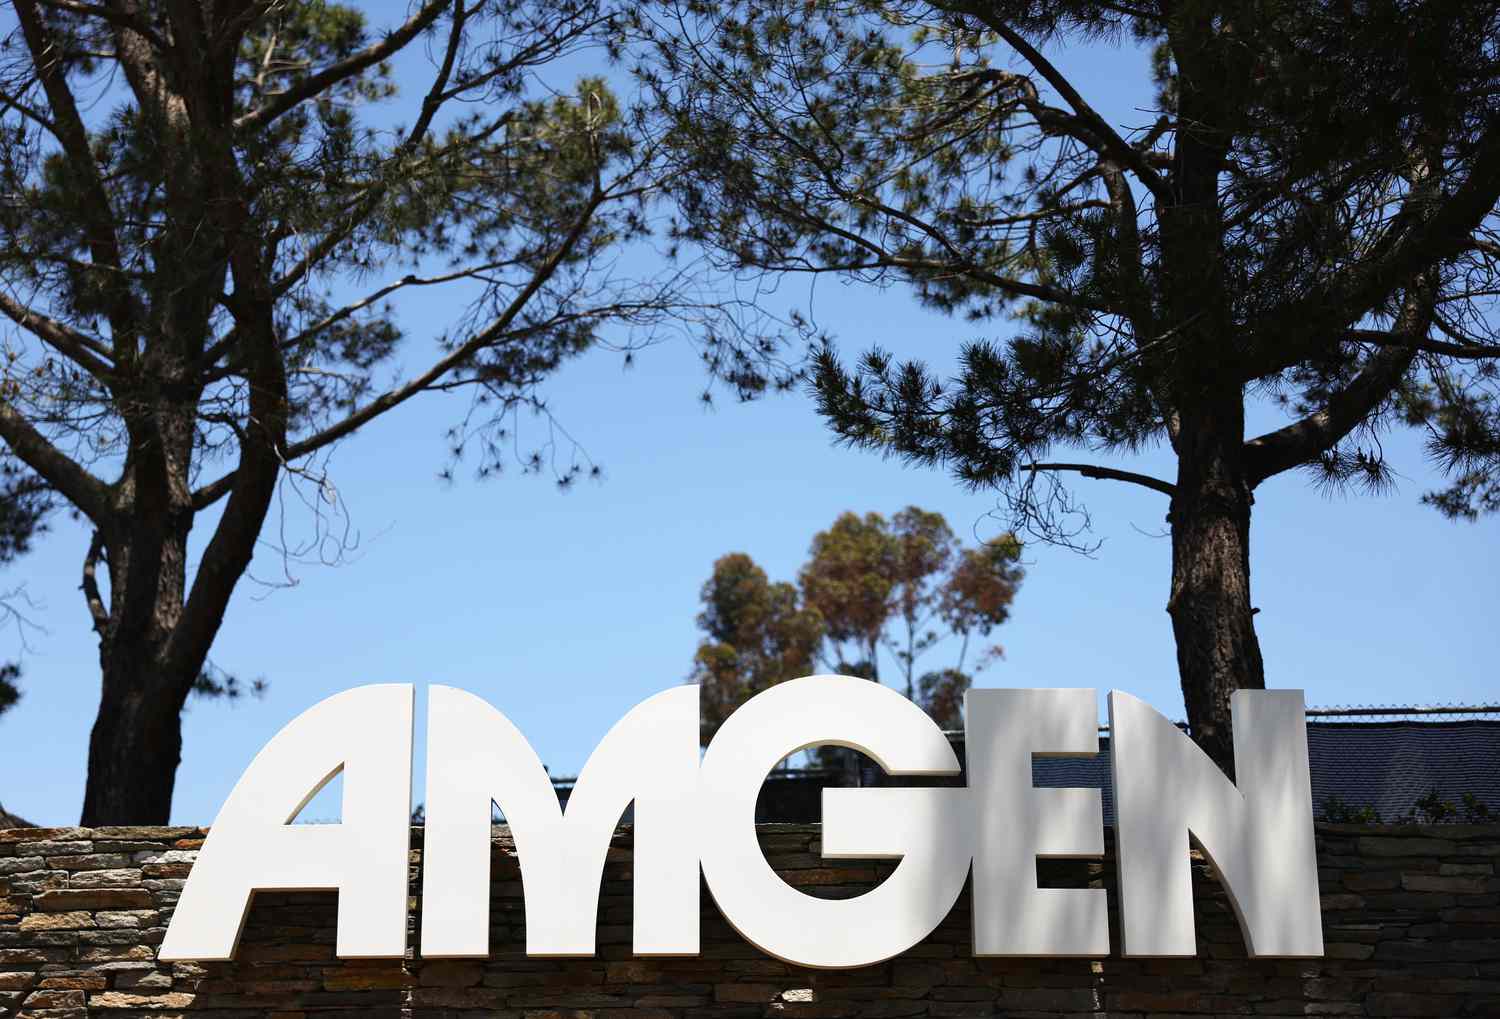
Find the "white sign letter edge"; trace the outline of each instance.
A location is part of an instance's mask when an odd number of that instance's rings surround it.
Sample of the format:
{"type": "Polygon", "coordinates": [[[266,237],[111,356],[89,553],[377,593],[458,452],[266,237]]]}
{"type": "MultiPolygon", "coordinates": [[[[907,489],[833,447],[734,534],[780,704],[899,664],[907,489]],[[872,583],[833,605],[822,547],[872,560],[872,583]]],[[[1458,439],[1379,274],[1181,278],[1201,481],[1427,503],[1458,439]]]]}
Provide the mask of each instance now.
{"type": "Polygon", "coordinates": [[[409,683],[359,686],[321,701],[285,725],[254,758],[233,789],[214,822],[183,889],[157,958],[163,961],[220,961],[232,958],[254,890],[335,890],[339,892],[336,952],[342,958],[401,958],[405,951],[414,689],[409,683]],[[342,823],[322,825],[290,823],[311,798],[338,773],[343,772],[342,823]]]}

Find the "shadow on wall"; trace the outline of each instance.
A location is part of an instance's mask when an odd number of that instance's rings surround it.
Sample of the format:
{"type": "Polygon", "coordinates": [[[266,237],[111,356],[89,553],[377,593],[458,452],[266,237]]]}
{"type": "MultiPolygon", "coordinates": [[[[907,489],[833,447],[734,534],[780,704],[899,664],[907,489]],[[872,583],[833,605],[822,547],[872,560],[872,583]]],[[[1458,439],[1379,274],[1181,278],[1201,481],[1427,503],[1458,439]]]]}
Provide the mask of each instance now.
{"type": "MultiPolygon", "coordinates": [[[[335,960],[336,896],[330,893],[262,893],[255,896],[235,962],[175,965],[174,984],[193,983],[194,1001],[176,1006],[196,1010],[316,1011],[350,1009],[373,1016],[541,1010],[551,1015],[676,1017],[681,1016],[969,1016],[1013,1009],[1041,1015],[1094,1014],[1122,990],[1131,1008],[1132,982],[1157,994],[1167,974],[1202,975],[1203,963],[1196,959],[1177,962],[1071,959],[972,959],[967,886],[958,906],[924,942],[894,961],[854,970],[815,970],[782,963],[746,943],[717,912],[707,885],[702,886],[702,952],[685,958],[642,958],[631,955],[632,896],[628,829],[621,829],[613,841],[601,891],[596,958],[527,958],[520,869],[507,833],[498,832],[492,863],[490,958],[480,960],[362,960],[335,960]]],[[[894,862],[824,861],[816,826],[768,824],[760,829],[761,847],[785,881],[810,896],[829,899],[853,898],[880,884],[894,869],[894,862]]],[[[1248,964],[1226,898],[1204,885],[1205,957],[1237,959],[1260,973],[1251,982],[1272,978],[1285,963],[1248,964]]],[[[1112,887],[1112,869],[1096,861],[1041,861],[1039,876],[1048,887],[1112,887]]],[[[416,946],[420,924],[420,852],[414,854],[409,944],[416,946]]],[[[1161,993],[1160,1002],[1180,1012],[1201,992],[1161,993]]]]}
{"type": "MultiPolygon", "coordinates": [[[[263,893],[255,897],[234,962],[157,964],[154,952],[203,834],[198,829],[40,829],[0,832],[0,1015],[48,1017],[206,1014],[228,1019],[267,1015],[435,1016],[541,1013],[573,1019],[706,1019],[976,1016],[1024,1012],[1035,1019],[1113,1013],[1468,1015],[1500,1015],[1500,826],[1321,826],[1317,829],[1326,958],[1300,961],[1249,960],[1227,898],[1201,858],[1193,866],[1198,955],[1183,959],[973,959],[968,890],[937,930],[898,960],[854,970],[820,971],[787,965],[747,944],[724,921],[703,889],[702,954],[686,958],[638,958],[630,952],[632,904],[630,831],[616,833],[606,866],[594,958],[526,958],[521,877],[508,831],[496,828],[493,859],[491,955],[482,960],[339,960],[334,957],[336,897],[333,893],[263,893]]],[[[762,826],[761,847],[786,882],[813,896],[837,898],[861,894],[890,872],[892,863],[823,860],[817,826],[762,826]]],[[[1112,839],[1104,862],[1042,861],[1037,868],[1043,886],[1105,888],[1110,898],[1111,944],[1119,946],[1112,839]]],[[[420,926],[420,830],[413,831],[411,945],[420,926]]]]}

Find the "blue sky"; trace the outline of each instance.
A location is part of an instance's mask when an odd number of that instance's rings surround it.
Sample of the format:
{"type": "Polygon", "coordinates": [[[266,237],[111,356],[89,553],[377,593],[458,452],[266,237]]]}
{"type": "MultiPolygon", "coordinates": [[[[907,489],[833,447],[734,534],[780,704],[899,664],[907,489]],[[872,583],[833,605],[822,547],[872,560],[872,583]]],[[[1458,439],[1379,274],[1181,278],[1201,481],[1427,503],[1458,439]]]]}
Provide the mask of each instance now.
{"type": "MultiPolygon", "coordinates": [[[[747,551],[776,579],[793,579],[811,537],[844,510],[892,512],[910,503],[941,512],[970,541],[999,533],[993,494],[966,492],[944,474],[834,446],[804,393],[704,410],[698,399],[704,380],[692,347],[677,340],[646,350],[627,371],[616,353],[593,352],[564,368],[545,389],[556,414],[606,474],[563,494],[544,478],[440,481],[445,431],[462,414],[462,397],[428,396],[389,414],[337,449],[331,473],[360,540],[358,549],[339,567],[294,566],[292,589],[241,583],[211,657],[222,668],[271,683],[264,699],[190,705],[173,822],[207,824],[249,759],[280,726],[324,696],[356,684],[389,681],[454,684],[485,696],[513,718],[554,773],[575,774],[599,738],[632,704],[685,678],[697,640],[698,591],[716,557],[747,551]]],[[[1435,482],[1414,435],[1396,434],[1385,443],[1402,480],[1393,496],[1326,497],[1295,474],[1270,480],[1257,493],[1251,550],[1254,599],[1269,685],[1305,689],[1310,704],[1475,702],[1495,699],[1497,522],[1451,523],[1417,501],[1435,482]]],[[[1166,500],[1155,492],[1106,482],[1079,481],[1103,548],[1092,558],[1038,545],[1027,547],[1028,575],[1009,622],[996,633],[1007,656],[979,677],[981,685],[1118,687],[1142,697],[1173,718],[1182,715],[1166,602],[1170,549],[1161,533],[1166,500]]],[[[23,702],[0,720],[0,804],[38,823],[73,823],[81,805],[88,739],[98,700],[97,650],[77,584],[89,533],[60,516],[52,533],[0,580],[4,588],[23,581],[44,631],[29,634],[23,702]]],[[[879,292],[823,280],[811,298],[817,319],[850,354],[874,343],[950,370],[959,341],[1003,334],[1004,323],[978,328],[920,309],[901,287],[879,292]]],[[[1062,57],[1064,65],[1118,122],[1138,123],[1145,57],[1102,45],[1062,57]]],[[[439,299],[409,305],[410,369],[448,312],[439,299]]],[[[266,545],[251,570],[257,577],[282,577],[282,558],[266,545]]],[[[1157,451],[1131,466],[1171,477],[1170,459],[1157,451]]],[[[289,534],[309,534],[306,511],[288,509],[289,534]]],[[[798,298],[792,287],[771,298],[771,310],[786,311],[798,298]]],[[[1274,425],[1269,413],[1256,412],[1256,430],[1274,425]]]]}

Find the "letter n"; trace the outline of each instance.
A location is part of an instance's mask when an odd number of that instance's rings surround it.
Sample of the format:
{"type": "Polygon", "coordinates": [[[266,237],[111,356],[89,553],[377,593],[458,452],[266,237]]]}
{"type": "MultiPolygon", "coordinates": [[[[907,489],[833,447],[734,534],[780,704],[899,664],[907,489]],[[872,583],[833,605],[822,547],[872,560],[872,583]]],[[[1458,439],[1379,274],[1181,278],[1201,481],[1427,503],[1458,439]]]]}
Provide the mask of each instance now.
{"type": "Polygon", "coordinates": [[[476,696],[451,687],[430,687],[426,817],[423,858],[422,955],[429,957],[484,957],[488,955],[492,800],[501,806],[521,863],[528,956],[588,956],[594,953],[601,876],[612,833],[626,808],[634,801],[634,952],[641,955],[691,955],[699,950],[699,858],[696,839],[698,767],[698,687],[682,686],[651,697],[628,713],[605,737],[580,774],[564,813],[545,769],[518,729],[500,712],[476,696]]]}
{"type": "Polygon", "coordinates": [[[1231,696],[1237,787],[1181,730],[1141,701],[1117,691],[1110,692],[1111,746],[1124,955],[1131,956],[1190,956],[1196,953],[1188,838],[1190,834],[1219,874],[1241,927],[1250,957],[1320,957],[1323,947],[1304,705],[1301,691],[1240,691],[1231,696]]]}
{"type": "Polygon", "coordinates": [[[405,953],[410,811],[413,692],[412,685],[368,685],[328,697],[292,720],[265,745],[238,781],[211,828],[187,880],[158,955],[162,961],[232,959],[254,890],[338,890],[337,956],[398,959],[405,953]],[[342,771],[343,777],[342,823],[321,825],[290,823],[313,796],[342,771]]]}

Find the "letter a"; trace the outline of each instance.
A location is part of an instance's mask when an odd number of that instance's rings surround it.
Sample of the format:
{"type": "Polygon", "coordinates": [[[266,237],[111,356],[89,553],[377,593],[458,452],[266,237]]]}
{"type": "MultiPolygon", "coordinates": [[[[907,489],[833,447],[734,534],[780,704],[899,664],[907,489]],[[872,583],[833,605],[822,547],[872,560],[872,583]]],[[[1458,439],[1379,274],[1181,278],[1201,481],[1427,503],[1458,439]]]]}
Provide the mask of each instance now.
{"type": "Polygon", "coordinates": [[[327,698],[298,716],[271,739],[244,772],[213,824],[176,907],[158,957],[163,961],[231,959],[254,890],[338,890],[337,956],[347,958],[401,958],[405,948],[410,810],[413,689],[411,685],[365,685],[327,698]],[[343,774],[342,823],[322,825],[290,825],[303,806],[339,772],[343,774]]]}

